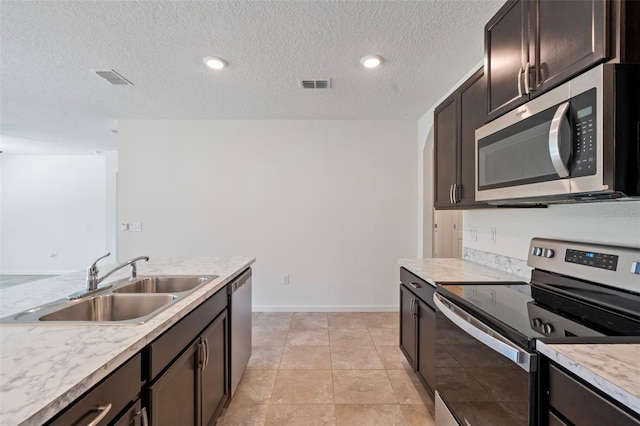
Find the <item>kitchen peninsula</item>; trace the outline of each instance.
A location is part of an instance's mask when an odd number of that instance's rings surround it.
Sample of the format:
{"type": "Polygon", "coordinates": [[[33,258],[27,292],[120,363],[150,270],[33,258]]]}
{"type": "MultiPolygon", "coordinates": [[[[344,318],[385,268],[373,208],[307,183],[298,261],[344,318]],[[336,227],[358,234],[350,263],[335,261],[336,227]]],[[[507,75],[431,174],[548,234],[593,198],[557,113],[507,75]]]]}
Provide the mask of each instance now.
{"type": "MultiPolygon", "coordinates": [[[[212,280],[159,313],[143,324],[115,325],[54,325],[0,325],[0,422],[4,425],[33,425],[45,423],[126,362],[206,301],[216,298],[222,299],[226,310],[226,285],[235,279],[256,260],[251,257],[155,258],[138,264],[138,275],[217,275],[212,280]]],[[[84,287],[84,271],[61,276],[0,290],[0,317],[5,317],[64,297],[84,287]]],[[[128,277],[127,270],[119,270],[108,282],[128,277]]]]}

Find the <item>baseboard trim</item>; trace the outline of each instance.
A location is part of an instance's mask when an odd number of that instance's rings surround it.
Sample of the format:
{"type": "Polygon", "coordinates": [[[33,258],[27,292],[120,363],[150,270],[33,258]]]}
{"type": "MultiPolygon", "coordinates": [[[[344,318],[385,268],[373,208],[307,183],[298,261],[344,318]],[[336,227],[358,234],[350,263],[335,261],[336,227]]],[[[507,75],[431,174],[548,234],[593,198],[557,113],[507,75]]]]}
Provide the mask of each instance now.
{"type": "Polygon", "coordinates": [[[253,305],[252,310],[255,312],[399,312],[399,305],[318,305],[314,306],[308,305],[253,305]]]}

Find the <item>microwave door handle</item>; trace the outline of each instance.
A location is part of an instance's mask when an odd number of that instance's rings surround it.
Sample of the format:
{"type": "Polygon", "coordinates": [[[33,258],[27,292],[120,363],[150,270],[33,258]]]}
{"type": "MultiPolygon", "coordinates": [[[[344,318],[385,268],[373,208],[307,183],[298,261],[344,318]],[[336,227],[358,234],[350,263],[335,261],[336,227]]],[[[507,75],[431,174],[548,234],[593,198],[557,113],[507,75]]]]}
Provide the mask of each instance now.
{"type": "Polygon", "coordinates": [[[549,154],[554,168],[559,177],[564,178],[569,176],[569,171],[561,153],[562,143],[568,143],[562,140],[561,135],[562,126],[566,121],[566,125],[568,125],[568,121],[566,115],[570,105],[569,102],[565,102],[558,107],[552,119],[549,134],[549,154]]]}
{"type": "Polygon", "coordinates": [[[443,297],[436,292],[433,297],[434,302],[439,310],[450,320],[461,329],[488,347],[504,356],[528,372],[532,371],[536,364],[532,362],[532,356],[528,353],[519,349],[505,339],[498,335],[485,325],[469,315],[465,313],[464,317],[456,312],[458,309],[453,306],[443,297]],[[500,340],[492,335],[501,337],[500,340]]]}
{"type": "Polygon", "coordinates": [[[518,72],[517,79],[518,96],[519,98],[523,96],[522,87],[522,82],[521,84],[522,78],[523,68],[521,67],[518,72]]]}

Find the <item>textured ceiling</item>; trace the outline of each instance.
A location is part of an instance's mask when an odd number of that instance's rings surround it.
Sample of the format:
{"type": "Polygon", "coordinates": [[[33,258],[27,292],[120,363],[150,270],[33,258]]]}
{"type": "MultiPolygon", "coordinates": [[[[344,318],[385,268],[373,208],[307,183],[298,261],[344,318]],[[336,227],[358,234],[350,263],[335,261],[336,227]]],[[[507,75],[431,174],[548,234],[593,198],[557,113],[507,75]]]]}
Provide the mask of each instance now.
{"type": "MultiPolygon", "coordinates": [[[[483,25],[497,10],[504,0],[352,1],[2,1],[0,5],[0,134],[33,140],[55,152],[85,152],[116,149],[117,137],[111,130],[123,119],[417,119],[483,57],[483,25]],[[114,69],[135,85],[114,87],[88,70],[92,69],[114,69]],[[366,70],[358,64],[361,57],[375,52],[387,60],[378,70],[366,70]],[[209,54],[226,58],[230,66],[217,73],[204,66],[202,59],[209,54]],[[331,90],[304,90],[299,80],[332,78],[331,90]]],[[[7,144],[15,138],[4,138],[3,150],[10,153],[7,144]]]]}

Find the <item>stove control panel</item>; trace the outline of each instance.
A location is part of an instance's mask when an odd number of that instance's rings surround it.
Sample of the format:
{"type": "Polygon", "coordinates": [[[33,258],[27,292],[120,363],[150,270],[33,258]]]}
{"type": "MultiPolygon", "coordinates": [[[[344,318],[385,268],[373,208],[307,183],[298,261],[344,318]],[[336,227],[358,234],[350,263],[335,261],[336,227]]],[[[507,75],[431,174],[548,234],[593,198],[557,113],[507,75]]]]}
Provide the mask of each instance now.
{"type": "Polygon", "coordinates": [[[567,241],[542,238],[533,238],[530,243],[527,261],[528,266],[540,270],[585,280],[599,284],[628,291],[640,295],[640,246],[634,247],[627,247],[585,242],[567,241]]]}
{"type": "Polygon", "coordinates": [[[574,263],[582,265],[611,270],[617,270],[618,256],[610,254],[570,249],[567,249],[565,253],[565,262],[574,263]]]}

